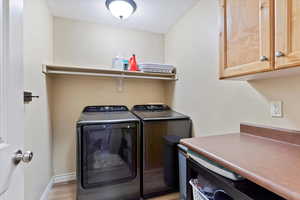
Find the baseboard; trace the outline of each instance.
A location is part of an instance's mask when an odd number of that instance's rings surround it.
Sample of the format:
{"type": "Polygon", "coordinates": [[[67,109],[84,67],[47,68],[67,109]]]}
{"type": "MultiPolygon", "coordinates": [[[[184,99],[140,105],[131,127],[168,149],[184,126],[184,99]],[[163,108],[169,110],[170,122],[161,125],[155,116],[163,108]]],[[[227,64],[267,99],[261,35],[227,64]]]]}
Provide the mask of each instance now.
{"type": "Polygon", "coordinates": [[[41,200],[48,200],[48,197],[54,183],[54,178],[51,178],[42,195],[40,199],[41,200]]]}
{"type": "Polygon", "coordinates": [[[54,184],[62,183],[66,182],[75,181],[76,179],[76,173],[74,172],[70,173],[69,173],[57,175],[53,177],[53,180],[54,184]]]}
{"type": "Polygon", "coordinates": [[[64,183],[66,182],[75,181],[76,179],[76,173],[74,172],[70,173],[62,174],[54,176],[50,179],[50,180],[41,197],[40,200],[48,200],[48,197],[51,190],[54,184],[64,183]]]}

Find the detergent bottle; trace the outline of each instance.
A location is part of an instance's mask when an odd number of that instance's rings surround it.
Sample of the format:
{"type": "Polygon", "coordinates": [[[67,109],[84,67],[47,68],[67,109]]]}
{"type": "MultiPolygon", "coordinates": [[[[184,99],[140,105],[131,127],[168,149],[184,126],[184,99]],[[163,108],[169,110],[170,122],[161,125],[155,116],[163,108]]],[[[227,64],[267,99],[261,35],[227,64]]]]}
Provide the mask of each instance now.
{"type": "Polygon", "coordinates": [[[133,55],[130,59],[130,71],[138,71],[139,70],[138,67],[135,54],[133,54],[133,55]]]}

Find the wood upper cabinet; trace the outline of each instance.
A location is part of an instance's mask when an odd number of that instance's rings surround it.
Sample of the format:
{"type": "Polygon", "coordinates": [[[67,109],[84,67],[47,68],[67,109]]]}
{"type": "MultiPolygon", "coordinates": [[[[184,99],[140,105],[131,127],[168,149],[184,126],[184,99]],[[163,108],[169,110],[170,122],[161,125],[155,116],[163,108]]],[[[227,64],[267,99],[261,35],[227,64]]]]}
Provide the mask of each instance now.
{"type": "MultiPolygon", "coordinates": [[[[220,78],[227,78],[239,76],[273,70],[274,68],[274,32],[272,27],[274,27],[274,0],[220,0],[221,18],[220,45],[220,78]]],[[[299,1],[300,3],[300,0],[294,0],[294,2],[299,1]]],[[[281,2],[286,0],[277,0],[281,2]]]]}
{"type": "Polygon", "coordinates": [[[300,66],[300,0],[275,0],[275,14],[276,22],[275,26],[276,30],[275,43],[275,49],[276,59],[275,57],[276,65],[276,69],[287,68],[291,67],[300,66]]]}

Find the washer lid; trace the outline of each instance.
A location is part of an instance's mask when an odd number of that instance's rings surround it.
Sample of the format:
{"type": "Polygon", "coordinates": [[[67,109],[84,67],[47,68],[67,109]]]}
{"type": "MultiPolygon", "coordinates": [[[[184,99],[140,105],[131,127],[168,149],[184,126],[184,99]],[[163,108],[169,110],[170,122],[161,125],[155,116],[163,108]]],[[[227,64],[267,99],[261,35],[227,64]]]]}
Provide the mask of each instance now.
{"type": "Polygon", "coordinates": [[[95,123],[107,123],[122,122],[135,121],[139,121],[139,120],[135,115],[130,112],[126,106],[89,106],[85,107],[78,121],[77,122],[78,124],[95,123]]]}

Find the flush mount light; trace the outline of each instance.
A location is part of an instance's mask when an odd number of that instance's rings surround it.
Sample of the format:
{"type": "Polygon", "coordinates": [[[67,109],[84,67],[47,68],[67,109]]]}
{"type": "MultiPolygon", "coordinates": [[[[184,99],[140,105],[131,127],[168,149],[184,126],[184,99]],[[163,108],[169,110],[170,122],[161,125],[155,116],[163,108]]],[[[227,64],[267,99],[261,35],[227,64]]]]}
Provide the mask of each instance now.
{"type": "Polygon", "coordinates": [[[132,15],[132,14],[136,11],[137,7],[136,3],[132,0],[106,0],[106,6],[108,10],[112,13],[112,15],[120,19],[125,19],[132,15]]]}

